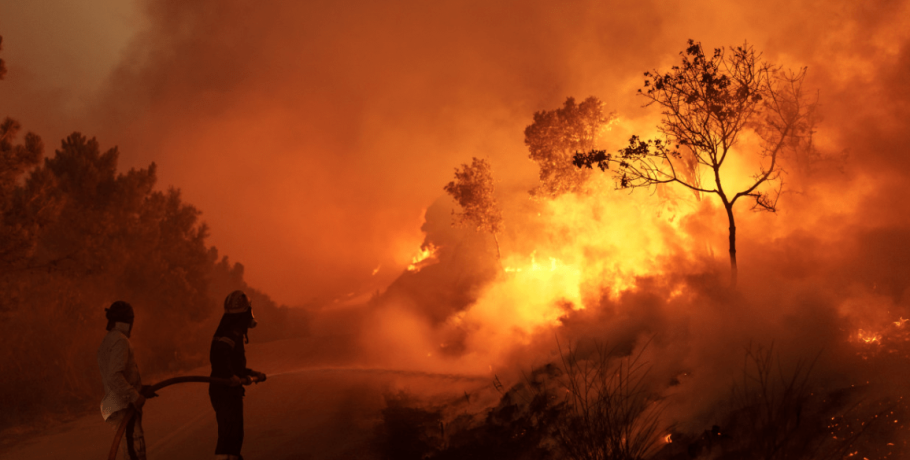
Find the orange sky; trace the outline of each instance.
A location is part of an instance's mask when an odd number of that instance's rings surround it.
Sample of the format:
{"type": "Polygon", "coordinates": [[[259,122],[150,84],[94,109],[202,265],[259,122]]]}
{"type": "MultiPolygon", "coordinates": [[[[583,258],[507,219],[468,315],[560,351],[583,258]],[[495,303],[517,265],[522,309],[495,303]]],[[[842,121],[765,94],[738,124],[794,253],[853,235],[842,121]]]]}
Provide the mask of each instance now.
{"type": "Polygon", "coordinates": [[[858,227],[886,228],[908,224],[904,185],[908,181],[907,129],[910,94],[904,76],[909,68],[907,2],[879,2],[874,9],[848,1],[756,2],[734,7],[725,2],[617,2],[461,1],[317,2],[209,0],[192,1],[34,0],[0,5],[0,27],[9,74],[0,89],[0,114],[18,118],[25,128],[41,134],[49,148],[74,129],[98,138],[103,147],[120,146],[122,168],[159,164],[159,187],[178,187],[212,227],[211,245],[246,267],[247,280],[285,304],[302,304],[314,298],[330,299],[358,288],[380,264],[380,276],[393,277],[406,266],[424,237],[419,230],[423,210],[440,196],[455,167],[475,156],[488,157],[498,174],[500,190],[528,189],[535,179],[535,167],[526,157],[521,134],[535,111],[559,107],[566,97],[598,96],[630,126],[652,126],[657,118],[633,96],[645,70],[669,66],[690,37],[710,47],[737,45],[747,40],[774,62],[810,68],[808,86],[819,88],[823,119],[818,139],[829,152],[850,154],[840,166],[848,175],[827,171],[810,183],[825,199],[802,204],[797,197],[778,219],[788,231],[799,231],[801,223],[821,237],[842,202],[861,211],[846,217],[858,227]]]}

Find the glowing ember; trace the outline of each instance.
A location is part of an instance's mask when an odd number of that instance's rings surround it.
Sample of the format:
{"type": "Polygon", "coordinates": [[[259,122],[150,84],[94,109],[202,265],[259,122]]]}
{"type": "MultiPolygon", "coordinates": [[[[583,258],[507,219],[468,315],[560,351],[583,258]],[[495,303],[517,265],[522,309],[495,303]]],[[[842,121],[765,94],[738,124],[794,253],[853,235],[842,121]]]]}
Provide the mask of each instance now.
{"type": "Polygon", "coordinates": [[[894,321],[889,321],[871,325],[866,329],[859,329],[850,335],[850,341],[861,347],[857,352],[864,360],[882,354],[905,357],[910,359],[910,328],[904,328],[904,324],[908,320],[901,317],[894,321]]]}
{"type": "Polygon", "coordinates": [[[877,332],[867,329],[860,329],[852,336],[856,342],[864,344],[882,344],[886,342],[893,345],[899,342],[904,342],[908,341],[908,332],[903,329],[904,324],[909,320],[901,317],[898,320],[889,322],[879,327],[877,332]]]}
{"type": "Polygon", "coordinates": [[[877,334],[870,331],[866,331],[862,329],[860,329],[857,334],[857,338],[861,341],[868,344],[875,343],[880,344],[882,338],[881,334],[877,334]]]}
{"type": "Polygon", "coordinates": [[[678,286],[680,287],[676,287],[672,292],[671,290],[668,300],[671,300],[676,298],[680,296],[684,293],[684,289],[683,286],[678,286]]]}

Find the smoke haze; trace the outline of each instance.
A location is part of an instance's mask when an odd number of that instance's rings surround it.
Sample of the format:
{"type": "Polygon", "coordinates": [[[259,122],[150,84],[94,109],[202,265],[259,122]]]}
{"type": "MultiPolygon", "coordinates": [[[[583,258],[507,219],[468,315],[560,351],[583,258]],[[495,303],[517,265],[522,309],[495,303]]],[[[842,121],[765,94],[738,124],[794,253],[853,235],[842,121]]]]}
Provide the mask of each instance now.
{"type": "MultiPolygon", "coordinates": [[[[424,238],[421,228],[426,208],[438,198],[454,167],[476,155],[491,159],[503,200],[524,212],[523,191],[534,185],[536,169],[526,158],[521,135],[534,112],[558,106],[568,96],[598,95],[620,117],[602,146],[611,150],[632,133],[652,132],[658,115],[634,96],[645,70],[673,65],[687,37],[699,40],[708,48],[749,42],[769,60],[793,67],[809,66],[807,87],[818,88],[821,119],[816,143],[828,160],[788,169],[789,191],[777,216],[740,212],[742,277],[763,279],[783,272],[790,278],[815,280],[822,291],[831,281],[880,286],[899,303],[903,298],[908,206],[902,197],[908,173],[906,121],[910,96],[903,82],[910,60],[907,44],[906,2],[889,2],[873,8],[846,2],[757,3],[736,6],[702,2],[640,3],[635,6],[579,1],[553,6],[544,2],[347,2],[223,2],[142,1],[129,5],[98,1],[78,8],[60,1],[3,7],[1,20],[9,77],[0,90],[5,110],[51,143],[74,128],[98,137],[103,145],[119,145],[125,167],[158,163],[161,183],[182,188],[185,199],[200,208],[212,229],[211,243],[245,265],[248,281],[286,304],[324,301],[393,281],[413,256],[424,238]]],[[[719,210],[704,200],[682,205],[678,221],[629,255],[652,261],[632,276],[664,271],[657,262],[683,253],[722,262],[726,239],[719,210]]],[[[514,210],[513,223],[507,224],[506,257],[529,257],[542,239],[514,210]]],[[[615,227],[652,224],[614,217],[632,211],[626,204],[605,211],[618,238],[631,233],[615,227]]],[[[571,228],[578,222],[552,217],[571,228]]],[[[597,227],[577,231],[594,234],[597,227]]]]}
{"type": "MultiPolygon", "coordinates": [[[[888,87],[888,69],[898,78],[906,29],[899,22],[906,5],[896,1],[880,8],[807,2],[757,3],[741,7],[709,3],[641,3],[633,7],[580,0],[555,7],[543,2],[396,2],[392,3],[258,2],[255,7],[241,2],[96,2],[79,6],[47,1],[4,7],[2,18],[10,75],[2,90],[5,110],[51,143],[76,128],[122,150],[125,167],[159,163],[162,183],[180,187],[213,228],[212,243],[246,265],[250,280],[283,302],[300,304],[315,298],[331,298],[355,289],[379,265],[381,274],[392,278],[417,249],[422,212],[440,193],[453,167],[475,156],[490,157],[505,188],[532,183],[535,168],[526,160],[520,134],[535,111],[557,106],[567,96],[599,96],[629,124],[653,127],[653,112],[642,110],[634,94],[644,70],[671,64],[686,38],[701,40],[707,47],[735,45],[747,40],[774,62],[811,67],[810,80],[821,88],[826,120],[866,135],[860,124],[882,118],[896,101],[874,89],[888,87]]],[[[831,147],[842,148],[844,141],[830,138],[831,147]]]]}
{"type": "MultiPolygon", "coordinates": [[[[323,304],[377,292],[370,304],[317,317],[315,329],[358,337],[362,362],[411,369],[499,376],[514,383],[523,369],[558,359],[554,337],[576,344],[599,338],[628,352],[644,347],[657,379],[676,380],[666,418],[700,431],[742,367],[743,346],[773,343],[787,366],[822,352],[815,371],[833,387],[860,380],[867,371],[859,331],[885,331],[910,314],[910,200],[905,199],[910,178],[910,88],[910,2],[753,2],[745,5],[700,1],[691,2],[509,1],[288,2],[223,0],[119,2],[96,0],[79,4],[45,1],[0,6],[0,25],[8,74],[0,89],[1,109],[53,145],[74,129],[119,149],[125,168],[158,164],[159,185],[178,187],[211,227],[210,243],[244,265],[247,283],[288,305],[323,304]],[[593,196],[567,195],[551,201],[530,201],[526,192],[537,183],[537,166],[528,160],[522,134],[536,111],[558,108],[568,97],[598,96],[619,117],[597,147],[614,151],[633,134],[654,135],[660,114],[635,95],[646,71],[674,66],[689,37],[709,48],[751,44],[769,61],[793,68],[809,67],[805,87],[818,94],[817,159],[788,159],[779,213],[753,213],[738,205],[740,291],[723,288],[728,279],[725,212],[712,199],[675,190],[616,192],[607,177],[595,171],[593,196]],[[452,204],[442,191],[454,169],[474,157],[489,158],[504,211],[503,276],[497,278],[489,238],[448,226],[452,204]],[[439,248],[439,263],[411,273],[404,271],[424,242],[439,248]]],[[[897,387],[907,376],[898,366],[874,369],[878,384],[897,387]]]]}

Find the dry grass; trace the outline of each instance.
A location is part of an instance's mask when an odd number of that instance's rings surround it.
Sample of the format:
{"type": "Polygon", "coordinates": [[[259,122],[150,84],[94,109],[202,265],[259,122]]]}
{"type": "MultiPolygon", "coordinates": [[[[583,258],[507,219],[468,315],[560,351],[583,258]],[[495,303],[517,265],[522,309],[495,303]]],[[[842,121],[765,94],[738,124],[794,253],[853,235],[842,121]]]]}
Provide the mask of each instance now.
{"type": "Polygon", "coordinates": [[[554,436],[560,448],[567,458],[583,460],[635,460],[645,458],[655,450],[658,438],[659,418],[662,408],[662,403],[646,382],[649,366],[641,360],[641,351],[636,354],[624,357],[616,357],[614,352],[599,344],[594,344],[594,350],[583,357],[579,355],[578,347],[560,350],[563,375],[560,380],[565,394],[565,409],[560,420],[555,426],[554,436]]]}

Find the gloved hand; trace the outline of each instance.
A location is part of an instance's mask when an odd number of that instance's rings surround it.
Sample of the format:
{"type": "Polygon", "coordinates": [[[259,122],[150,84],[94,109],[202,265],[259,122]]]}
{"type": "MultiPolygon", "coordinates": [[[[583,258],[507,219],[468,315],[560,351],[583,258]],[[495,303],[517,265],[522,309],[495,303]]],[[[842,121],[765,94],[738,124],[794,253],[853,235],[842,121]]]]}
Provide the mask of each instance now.
{"type": "Polygon", "coordinates": [[[151,391],[151,386],[149,385],[142,385],[141,390],[140,388],[140,393],[144,398],[149,399],[160,396],[155,393],[156,392],[151,391]]]}

